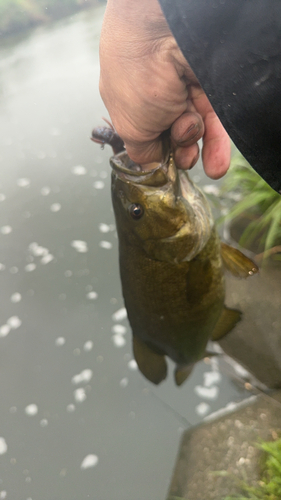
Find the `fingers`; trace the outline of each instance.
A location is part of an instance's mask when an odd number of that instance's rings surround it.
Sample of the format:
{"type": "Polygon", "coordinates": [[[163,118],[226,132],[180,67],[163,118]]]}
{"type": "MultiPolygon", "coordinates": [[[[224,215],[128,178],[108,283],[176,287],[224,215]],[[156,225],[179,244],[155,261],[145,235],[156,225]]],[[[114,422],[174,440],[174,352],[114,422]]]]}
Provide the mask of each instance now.
{"type": "Polygon", "coordinates": [[[205,171],[208,176],[214,179],[217,179],[223,176],[227,171],[230,164],[231,150],[231,146],[229,137],[216,114],[212,111],[206,115],[205,122],[205,133],[203,139],[202,159],[205,171]]]}
{"type": "MultiPolygon", "coordinates": [[[[203,135],[204,131],[204,124],[200,115],[195,112],[186,112],[181,115],[173,124],[171,128],[171,137],[175,161],[178,168],[184,169],[188,169],[195,165],[199,157],[199,148],[197,142],[203,135]]],[[[138,143],[134,141],[125,141],[127,152],[131,159],[143,165],[163,160],[163,152],[161,135],[153,141],[138,143]]],[[[144,168],[149,168],[149,165],[145,165],[144,168]]]]}
{"type": "Polygon", "coordinates": [[[160,135],[159,137],[152,141],[141,142],[141,143],[135,141],[127,140],[125,138],[125,146],[128,154],[131,159],[135,162],[142,165],[148,164],[154,162],[160,163],[163,159],[162,142],[160,135]]]}
{"type": "Polygon", "coordinates": [[[174,158],[176,166],[181,169],[188,170],[186,169],[191,169],[197,162],[199,158],[200,153],[198,144],[196,143],[191,146],[187,147],[181,147],[176,149],[174,153],[174,158]]]}
{"type": "Polygon", "coordinates": [[[197,142],[203,135],[204,131],[204,124],[202,118],[199,113],[193,112],[186,112],[181,115],[173,124],[171,128],[171,136],[174,153],[175,162],[178,168],[185,169],[189,169],[193,167],[198,160],[199,156],[199,148],[197,142]]]}
{"type": "Polygon", "coordinates": [[[202,119],[199,113],[193,112],[186,112],[181,115],[173,124],[171,128],[171,134],[172,140],[176,147],[186,147],[190,146],[199,140],[203,136],[204,130],[204,124],[202,119]]]}

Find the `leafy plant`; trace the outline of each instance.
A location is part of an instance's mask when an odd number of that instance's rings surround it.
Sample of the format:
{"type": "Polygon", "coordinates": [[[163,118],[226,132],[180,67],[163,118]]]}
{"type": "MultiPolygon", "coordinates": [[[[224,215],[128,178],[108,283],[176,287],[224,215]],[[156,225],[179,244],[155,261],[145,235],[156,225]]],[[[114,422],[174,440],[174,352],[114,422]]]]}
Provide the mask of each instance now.
{"type": "Polygon", "coordinates": [[[281,244],[281,196],[270,187],[251,167],[240,153],[234,156],[230,169],[223,184],[222,190],[222,194],[232,192],[232,197],[238,200],[230,209],[227,215],[220,219],[227,221],[234,221],[238,216],[246,215],[249,221],[250,221],[243,232],[239,241],[242,246],[246,246],[258,240],[260,249],[265,252],[265,257],[269,250],[277,245],[281,244]]]}
{"type": "Polygon", "coordinates": [[[241,489],[243,493],[242,495],[232,496],[227,496],[224,500],[281,500],[281,439],[277,439],[274,441],[266,442],[264,441],[256,445],[260,449],[264,452],[261,479],[257,486],[251,486],[244,482],[241,483],[241,489]]]}

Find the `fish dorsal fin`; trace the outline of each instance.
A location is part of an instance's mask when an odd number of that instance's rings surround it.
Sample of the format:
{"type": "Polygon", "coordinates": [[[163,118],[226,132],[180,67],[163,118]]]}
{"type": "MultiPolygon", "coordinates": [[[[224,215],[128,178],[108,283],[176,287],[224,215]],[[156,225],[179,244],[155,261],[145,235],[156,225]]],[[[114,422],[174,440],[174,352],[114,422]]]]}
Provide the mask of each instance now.
{"type": "Polygon", "coordinates": [[[240,251],[222,242],[221,243],[221,254],[223,262],[226,268],[236,277],[242,278],[246,278],[252,275],[257,273],[259,270],[258,266],[251,259],[247,257],[240,251]]]}
{"type": "Polygon", "coordinates": [[[211,340],[216,341],[221,339],[230,332],[241,319],[242,314],[239,310],[227,308],[225,305],[222,312],[218,320],[212,333],[211,340]]]}
{"type": "Polygon", "coordinates": [[[183,382],[188,378],[192,371],[194,366],[193,364],[188,366],[183,367],[179,366],[176,367],[174,372],[174,376],[177,387],[178,386],[182,385],[183,382]]]}
{"type": "Polygon", "coordinates": [[[155,352],[146,344],[135,336],[133,338],[133,350],[135,359],[137,363],[138,367],[141,372],[147,379],[155,384],[158,384],[166,378],[167,374],[167,364],[164,355],[161,355],[155,352]]]}

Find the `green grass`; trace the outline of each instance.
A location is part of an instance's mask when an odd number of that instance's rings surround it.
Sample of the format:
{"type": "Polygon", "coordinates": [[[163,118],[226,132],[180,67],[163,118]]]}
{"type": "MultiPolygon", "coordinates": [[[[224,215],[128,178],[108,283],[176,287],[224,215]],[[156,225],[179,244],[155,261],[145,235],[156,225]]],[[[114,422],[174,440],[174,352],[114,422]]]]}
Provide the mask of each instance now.
{"type": "Polygon", "coordinates": [[[263,451],[262,461],[261,470],[262,468],[261,478],[257,486],[248,485],[245,481],[240,483],[241,491],[240,495],[226,497],[224,500],[281,500],[281,439],[277,439],[274,441],[266,442],[264,441],[256,445],[259,449],[263,451]]]}
{"type": "MultiPolygon", "coordinates": [[[[278,438],[273,441],[262,441],[256,445],[262,452],[260,463],[260,479],[256,485],[251,485],[246,480],[242,481],[234,477],[233,480],[237,485],[242,493],[232,496],[225,497],[221,500],[281,500],[281,438],[278,438]]],[[[233,476],[226,471],[213,472],[216,475],[232,478],[233,476]]],[[[166,500],[184,500],[184,498],[175,496],[171,496],[166,500]]]]}
{"type": "Polygon", "coordinates": [[[281,244],[281,196],[270,187],[250,166],[240,153],[234,157],[229,171],[225,178],[222,188],[222,195],[230,192],[240,194],[241,199],[232,206],[228,214],[220,220],[233,221],[237,218],[245,215],[248,218],[249,222],[246,228],[243,232],[239,241],[241,246],[250,246],[254,241],[258,242],[259,251],[270,254],[269,250],[276,246],[281,244]]]}

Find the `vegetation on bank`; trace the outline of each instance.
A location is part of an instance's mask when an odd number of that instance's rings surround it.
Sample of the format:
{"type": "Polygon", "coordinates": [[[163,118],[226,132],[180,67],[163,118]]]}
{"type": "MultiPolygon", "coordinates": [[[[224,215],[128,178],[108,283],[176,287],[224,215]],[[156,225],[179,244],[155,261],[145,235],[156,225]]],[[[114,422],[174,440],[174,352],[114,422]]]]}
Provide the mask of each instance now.
{"type": "MultiPolygon", "coordinates": [[[[281,438],[276,437],[276,439],[272,441],[261,441],[256,445],[262,452],[260,460],[260,479],[254,486],[247,481],[241,481],[226,471],[219,471],[214,474],[218,476],[228,476],[230,479],[232,476],[235,484],[236,482],[238,487],[241,491],[241,493],[234,496],[226,496],[223,500],[281,500],[281,438]]],[[[182,497],[172,496],[166,500],[186,500],[182,497]]]]}
{"type": "Polygon", "coordinates": [[[59,18],[103,1],[106,0],[0,0],[0,37],[4,37],[8,35],[18,33],[33,26],[35,26],[59,18]]]}
{"type": "Polygon", "coordinates": [[[280,258],[281,246],[281,196],[268,185],[252,168],[243,157],[240,153],[234,156],[230,169],[223,184],[222,195],[232,193],[234,201],[227,215],[222,218],[224,221],[228,221],[233,225],[238,219],[246,221],[245,227],[240,237],[239,243],[243,247],[250,248],[253,243],[257,250],[264,253],[264,258],[274,254],[275,258],[280,258]]]}
{"type": "Polygon", "coordinates": [[[262,450],[263,454],[261,458],[261,478],[256,486],[252,486],[244,482],[241,485],[242,494],[237,496],[230,496],[225,498],[224,500],[280,500],[281,496],[281,439],[279,438],[274,441],[266,442],[264,441],[257,445],[258,448],[262,450]]]}

